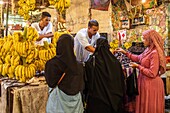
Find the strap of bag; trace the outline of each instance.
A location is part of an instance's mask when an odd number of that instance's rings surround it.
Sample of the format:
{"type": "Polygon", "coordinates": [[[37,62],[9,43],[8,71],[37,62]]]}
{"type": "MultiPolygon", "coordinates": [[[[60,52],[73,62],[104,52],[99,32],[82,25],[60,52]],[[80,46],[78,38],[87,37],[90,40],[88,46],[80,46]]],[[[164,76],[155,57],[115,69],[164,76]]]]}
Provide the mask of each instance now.
{"type": "Polygon", "coordinates": [[[49,91],[49,94],[58,86],[64,77],[65,75],[65,71],[60,78],[57,84],[57,86],[56,86],[49,91]]]}
{"type": "Polygon", "coordinates": [[[63,73],[58,82],[57,84],[58,86],[64,77],[65,75],[65,73],[63,73]]]}

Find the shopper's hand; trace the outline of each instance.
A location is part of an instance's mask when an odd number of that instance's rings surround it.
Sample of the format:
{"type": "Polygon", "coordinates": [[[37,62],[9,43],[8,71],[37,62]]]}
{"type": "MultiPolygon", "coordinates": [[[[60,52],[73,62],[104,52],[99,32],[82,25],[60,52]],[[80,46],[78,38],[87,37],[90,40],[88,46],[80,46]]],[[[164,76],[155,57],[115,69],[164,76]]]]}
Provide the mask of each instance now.
{"type": "Polygon", "coordinates": [[[120,48],[116,49],[113,53],[118,52],[122,52],[120,53],[126,54],[127,53],[124,49],[120,48]]]}
{"type": "Polygon", "coordinates": [[[138,68],[139,64],[138,64],[134,62],[130,62],[129,66],[133,68],[138,68]]]}

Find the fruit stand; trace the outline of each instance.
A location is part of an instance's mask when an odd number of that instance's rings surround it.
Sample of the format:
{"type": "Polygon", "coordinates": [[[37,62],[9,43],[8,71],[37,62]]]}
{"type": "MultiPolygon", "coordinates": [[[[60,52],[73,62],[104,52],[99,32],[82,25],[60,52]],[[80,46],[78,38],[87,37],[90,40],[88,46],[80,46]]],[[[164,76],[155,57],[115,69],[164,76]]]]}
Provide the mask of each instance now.
{"type": "Polygon", "coordinates": [[[31,84],[28,85],[28,84],[19,83],[15,80],[4,79],[1,83],[1,98],[0,105],[1,113],[32,113],[30,112],[37,113],[45,113],[45,108],[48,96],[48,88],[47,84],[44,84],[44,82],[31,84]]]}

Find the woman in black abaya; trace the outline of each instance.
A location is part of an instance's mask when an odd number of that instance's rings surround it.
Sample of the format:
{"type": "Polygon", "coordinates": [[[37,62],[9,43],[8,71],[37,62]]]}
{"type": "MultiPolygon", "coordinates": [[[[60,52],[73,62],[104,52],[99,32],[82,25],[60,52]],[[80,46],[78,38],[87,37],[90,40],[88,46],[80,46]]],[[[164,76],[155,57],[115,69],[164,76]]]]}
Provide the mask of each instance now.
{"type": "Polygon", "coordinates": [[[86,63],[86,72],[87,78],[88,92],[87,111],[89,113],[123,113],[122,107],[123,103],[125,89],[124,88],[125,84],[124,83],[124,76],[122,68],[120,63],[119,62],[110,51],[109,49],[110,47],[108,43],[107,39],[106,39],[102,37],[97,40],[97,45],[96,49],[94,53],[89,59],[86,63]]]}
{"type": "Polygon", "coordinates": [[[46,113],[83,113],[84,109],[83,110],[83,105],[81,95],[81,93],[83,85],[83,65],[80,63],[76,61],[76,57],[75,57],[73,49],[74,45],[74,41],[72,37],[68,34],[64,34],[59,37],[59,38],[56,49],[57,53],[57,56],[54,57],[48,61],[47,62],[45,66],[45,76],[47,83],[50,88],[53,88],[53,90],[50,90],[49,96],[46,108],[46,113]],[[64,72],[65,74],[59,85],[57,85],[57,84],[64,72]]]}

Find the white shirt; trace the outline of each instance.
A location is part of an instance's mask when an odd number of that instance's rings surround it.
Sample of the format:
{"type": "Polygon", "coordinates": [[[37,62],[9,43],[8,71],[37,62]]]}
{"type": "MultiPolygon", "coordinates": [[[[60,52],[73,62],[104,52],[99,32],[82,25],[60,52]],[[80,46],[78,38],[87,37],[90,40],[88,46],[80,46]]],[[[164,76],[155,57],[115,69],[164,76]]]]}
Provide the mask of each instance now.
{"type": "MultiPolygon", "coordinates": [[[[52,32],[52,24],[50,21],[49,24],[47,26],[46,25],[42,31],[40,28],[39,23],[33,23],[31,26],[37,30],[39,32],[37,33],[42,35],[52,32]]],[[[44,38],[39,41],[36,41],[35,44],[38,45],[44,45],[43,42],[46,41],[49,43],[51,43],[51,38],[44,38]]]]}
{"type": "Polygon", "coordinates": [[[86,50],[85,47],[90,46],[91,46],[95,47],[96,43],[96,41],[99,37],[100,39],[100,36],[98,32],[94,35],[93,35],[91,39],[90,39],[88,35],[87,28],[84,28],[79,31],[78,32],[75,37],[74,40],[74,49],[76,56],[77,60],[83,62],[87,61],[89,57],[90,53],[91,55],[92,53],[86,50]]]}

